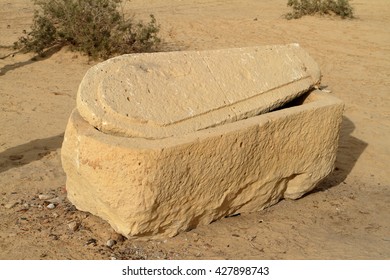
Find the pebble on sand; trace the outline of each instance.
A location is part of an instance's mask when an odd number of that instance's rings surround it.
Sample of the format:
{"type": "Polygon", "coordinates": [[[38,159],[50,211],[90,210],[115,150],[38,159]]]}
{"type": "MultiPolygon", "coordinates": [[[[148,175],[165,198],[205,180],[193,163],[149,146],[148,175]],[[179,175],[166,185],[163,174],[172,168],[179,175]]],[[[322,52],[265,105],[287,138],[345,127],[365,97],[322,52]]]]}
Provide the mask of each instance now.
{"type": "Polygon", "coordinates": [[[69,223],[68,226],[69,229],[74,232],[78,230],[80,225],[80,223],[76,221],[73,221],[69,223]]]}
{"type": "Polygon", "coordinates": [[[55,205],[59,204],[63,201],[58,197],[56,197],[54,198],[45,200],[45,202],[54,204],[55,205]]]}
{"type": "Polygon", "coordinates": [[[17,201],[12,201],[14,202],[10,202],[4,205],[4,206],[6,209],[10,209],[16,206],[19,202],[17,201]]]}
{"type": "Polygon", "coordinates": [[[48,200],[54,197],[50,195],[48,195],[42,194],[37,197],[41,200],[48,200]]]}
{"type": "Polygon", "coordinates": [[[47,208],[50,209],[54,209],[56,207],[55,204],[51,203],[48,205],[47,204],[47,208]]]}
{"type": "Polygon", "coordinates": [[[116,241],[111,239],[107,241],[106,244],[107,246],[111,248],[113,246],[116,244],[116,241]]]}

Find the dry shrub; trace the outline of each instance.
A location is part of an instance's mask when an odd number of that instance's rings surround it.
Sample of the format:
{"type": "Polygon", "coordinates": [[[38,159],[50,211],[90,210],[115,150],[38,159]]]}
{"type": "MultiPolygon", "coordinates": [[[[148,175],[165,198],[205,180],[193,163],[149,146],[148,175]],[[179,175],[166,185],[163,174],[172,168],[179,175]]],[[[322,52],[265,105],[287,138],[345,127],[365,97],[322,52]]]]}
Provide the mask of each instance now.
{"type": "Polygon", "coordinates": [[[125,19],[124,14],[119,11],[123,0],[32,0],[37,8],[35,11],[33,21],[30,32],[24,31],[24,35],[14,44],[15,48],[27,52],[31,51],[41,54],[49,48],[55,47],[70,46],[72,50],[80,51],[94,58],[101,58],[105,59],[112,56],[120,54],[138,52],[147,52],[156,51],[160,47],[161,39],[158,37],[159,27],[154,16],[150,14],[150,20],[147,24],[141,21],[136,21],[132,18],[125,19]]]}
{"type": "Polygon", "coordinates": [[[312,15],[316,14],[325,15],[329,15],[333,14],[339,16],[344,19],[347,18],[353,18],[353,9],[350,4],[348,0],[288,0],[287,5],[294,10],[290,13],[286,14],[286,19],[296,19],[301,17],[305,15],[312,15]]]}

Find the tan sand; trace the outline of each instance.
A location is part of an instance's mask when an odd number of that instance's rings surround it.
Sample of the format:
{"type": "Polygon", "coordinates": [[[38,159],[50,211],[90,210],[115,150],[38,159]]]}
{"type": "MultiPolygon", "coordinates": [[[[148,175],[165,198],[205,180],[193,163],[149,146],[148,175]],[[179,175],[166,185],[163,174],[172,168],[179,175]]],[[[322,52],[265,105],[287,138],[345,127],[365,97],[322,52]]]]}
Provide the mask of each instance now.
{"type": "MultiPolygon", "coordinates": [[[[336,169],[314,192],[297,201],[285,200],[264,211],[224,219],[179,235],[165,241],[144,241],[124,240],[113,232],[106,222],[87,213],[76,211],[65,198],[65,175],[60,164],[60,151],[65,127],[71,111],[75,106],[77,88],[85,73],[95,62],[89,62],[87,58],[64,49],[43,59],[31,60],[34,54],[17,54],[0,60],[0,259],[107,259],[111,258],[223,259],[390,259],[390,140],[390,5],[388,0],[351,0],[357,19],[343,20],[332,17],[305,17],[298,20],[286,21],[282,15],[288,11],[285,0],[212,1],[208,0],[132,0],[125,9],[144,19],[153,12],[162,28],[162,36],[170,49],[200,50],[298,42],[319,63],[323,74],[323,85],[346,103],[336,169]],[[49,203],[37,198],[40,193],[60,198],[60,202],[52,211],[46,208],[49,203]],[[110,238],[118,242],[110,249],[105,244],[110,238]]],[[[0,1],[0,58],[13,51],[9,47],[29,27],[34,8],[29,0],[0,1]]]]}

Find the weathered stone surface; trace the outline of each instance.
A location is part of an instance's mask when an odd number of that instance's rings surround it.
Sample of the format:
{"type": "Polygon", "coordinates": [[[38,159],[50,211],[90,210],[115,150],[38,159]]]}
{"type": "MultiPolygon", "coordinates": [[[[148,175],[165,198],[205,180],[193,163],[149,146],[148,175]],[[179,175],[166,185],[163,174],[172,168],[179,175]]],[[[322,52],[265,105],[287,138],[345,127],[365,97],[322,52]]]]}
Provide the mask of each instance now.
{"type": "Polygon", "coordinates": [[[154,139],[176,136],[243,119],[270,111],[306,92],[320,82],[320,70],[315,62],[297,43],[292,45],[255,47],[222,50],[157,53],[125,55],[108,60],[91,68],[85,76],[79,88],[77,103],[77,107],[82,117],[93,126],[106,133],[113,135],[154,139]]]}
{"type": "MultiPolygon", "coordinates": [[[[335,161],[343,104],[337,99],[321,92],[315,91],[310,94],[302,105],[296,106],[242,119],[201,130],[197,127],[188,132],[165,138],[163,134],[153,135],[139,129],[139,134],[162,139],[148,139],[137,137],[122,137],[108,134],[112,129],[106,126],[106,134],[94,128],[103,119],[101,114],[85,120],[87,105],[79,102],[79,109],[84,112],[82,118],[77,108],[73,111],[66,130],[62,151],[62,162],[67,175],[67,185],[68,197],[79,209],[90,212],[107,220],[115,230],[126,236],[172,236],[183,230],[195,227],[200,224],[207,224],[219,218],[239,212],[248,212],[260,210],[275,203],[284,197],[295,199],[314,188],[317,183],[332,171],[335,161]]],[[[171,114],[168,119],[163,118],[163,122],[169,123],[176,114],[171,114]]],[[[157,123],[158,118],[154,119],[145,111],[145,116],[157,123]]],[[[143,114],[140,108],[135,114],[143,114]]]]}

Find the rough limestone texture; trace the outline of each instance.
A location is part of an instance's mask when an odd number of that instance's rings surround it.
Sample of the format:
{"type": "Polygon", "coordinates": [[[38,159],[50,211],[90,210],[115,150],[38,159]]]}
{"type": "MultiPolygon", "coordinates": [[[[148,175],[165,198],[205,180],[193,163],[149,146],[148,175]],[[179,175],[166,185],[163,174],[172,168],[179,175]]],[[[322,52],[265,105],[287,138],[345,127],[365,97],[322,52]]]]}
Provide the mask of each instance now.
{"type": "Polygon", "coordinates": [[[116,231],[128,237],[135,236],[162,237],[175,235],[181,231],[193,228],[200,224],[207,224],[222,217],[236,213],[257,211],[276,203],[283,198],[298,198],[315,187],[317,183],[331,172],[334,166],[343,107],[342,101],[317,90],[303,96],[295,102],[294,106],[209,128],[177,136],[158,139],[147,139],[139,137],[123,137],[109,134],[99,131],[82,117],[77,108],[72,112],[66,131],[62,151],[62,162],[67,175],[68,198],[79,210],[88,211],[108,221],[116,231]]]}
{"type": "Polygon", "coordinates": [[[93,67],[89,70],[80,85],[78,93],[77,106],[80,115],[91,125],[108,134],[130,137],[141,137],[151,139],[158,139],[186,134],[203,129],[237,121],[270,111],[301,95],[320,82],[320,70],[315,61],[297,44],[290,45],[253,47],[221,50],[156,53],[125,55],[108,60],[93,67]]]}
{"type": "Polygon", "coordinates": [[[335,98],[312,89],[320,82],[320,70],[314,60],[298,44],[284,45],[195,52],[179,52],[126,55],[109,60],[90,68],[79,87],[76,109],[72,113],[66,130],[62,151],[63,167],[67,175],[68,198],[78,209],[90,212],[108,221],[116,231],[128,237],[134,236],[160,237],[173,236],[180,232],[231,214],[261,210],[284,198],[296,199],[314,188],[317,183],[331,172],[335,161],[343,104],[335,98]]]}

